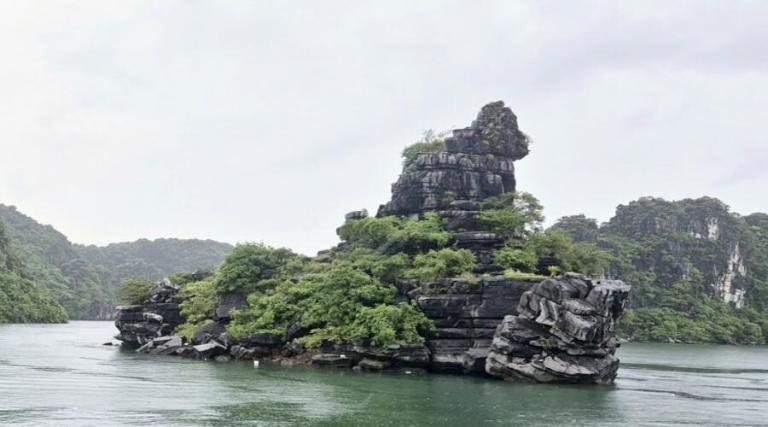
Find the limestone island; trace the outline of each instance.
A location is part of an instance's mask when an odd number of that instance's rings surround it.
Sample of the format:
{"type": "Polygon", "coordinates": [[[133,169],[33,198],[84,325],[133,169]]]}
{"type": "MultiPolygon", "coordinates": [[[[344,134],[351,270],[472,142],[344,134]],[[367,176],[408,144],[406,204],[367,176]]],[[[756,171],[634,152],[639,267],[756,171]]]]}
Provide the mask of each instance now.
{"type": "Polygon", "coordinates": [[[514,163],[529,154],[529,137],[519,129],[516,115],[500,101],[485,105],[469,127],[455,130],[444,138],[432,133],[405,150],[403,172],[393,186],[391,200],[380,207],[375,218],[365,210],[350,212],[337,232],[342,242],[310,259],[285,249],[255,244],[238,245],[216,272],[181,273],[151,285],[128,282],[121,290],[127,305],[117,307],[116,325],[123,345],[154,355],[171,355],[214,361],[256,360],[284,365],[312,364],[318,366],[361,370],[452,373],[496,377],[511,381],[612,384],[618,370],[616,322],[627,304],[631,287],[623,282],[601,277],[588,247],[541,233],[542,207],[530,194],[517,192],[514,163]]]}

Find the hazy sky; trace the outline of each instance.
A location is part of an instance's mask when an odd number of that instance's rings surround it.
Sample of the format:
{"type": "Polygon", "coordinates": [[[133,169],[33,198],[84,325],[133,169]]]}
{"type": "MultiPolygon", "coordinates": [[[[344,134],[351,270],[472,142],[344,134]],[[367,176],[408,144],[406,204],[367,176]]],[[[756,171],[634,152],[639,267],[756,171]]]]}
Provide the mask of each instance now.
{"type": "Polygon", "coordinates": [[[247,1],[0,1],[0,203],[11,204],[42,222],[52,224],[75,242],[103,244],[146,237],[201,237],[231,242],[262,241],[311,254],[336,242],[335,229],[348,211],[366,207],[372,212],[387,200],[400,169],[399,152],[427,129],[441,130],[467,126],[484,103],[502,99],[517,113],[521,129],[533,138],[532,154],[516,164],[519,188],[541,198],[549,221],[580,212],[607,221],[618,205],[649,194],[673,199],[710,195],[720,197],[737,212],[768,211],[768,1],[550,2],[476,1],[281,2],[247,1]]]}

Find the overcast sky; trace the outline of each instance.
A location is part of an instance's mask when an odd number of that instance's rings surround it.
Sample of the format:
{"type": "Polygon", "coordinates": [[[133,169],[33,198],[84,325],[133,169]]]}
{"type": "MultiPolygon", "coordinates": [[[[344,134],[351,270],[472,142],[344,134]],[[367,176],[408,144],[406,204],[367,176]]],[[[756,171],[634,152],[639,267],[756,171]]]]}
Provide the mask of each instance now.
{"type": "Polygon", "coordinates": [[[648,194],[673,199],[711,195],[721,198],[738,212],[768,211],[768,1],[551,2],[473,1],[283,2],[247,1],[8,1],[0,1],[0,203],[11,204],[42,222],[54,225],[74,242],[101,244],[147,237],[200,237],[230,242],[261,241],[311,254],[336,242],[335,230],[346,212],[366,207],[372,212],[387,199],[400,170],[399,152],[427,129],[441,130],[467,126],[484,103],[503,99],[518,116],[521,129],[533,138],[532,154],[517,163],[518,188],[541,198],[549,223],[564,215],[582,213],[607,221],[618,205],[648,194]]]}

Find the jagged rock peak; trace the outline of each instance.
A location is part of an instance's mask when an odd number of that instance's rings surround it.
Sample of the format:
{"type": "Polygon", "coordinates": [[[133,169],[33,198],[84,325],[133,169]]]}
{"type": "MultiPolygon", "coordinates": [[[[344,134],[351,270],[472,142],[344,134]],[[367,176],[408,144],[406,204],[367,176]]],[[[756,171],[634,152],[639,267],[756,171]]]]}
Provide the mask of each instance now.
{"type": "Polygon", "coordinates": [[[519,130],[516,116],[510,108],[506,107],[503,101],[495,101],[484,106],[470,126],[463,129],[454,130],[451,136],[445,139],[446,151],[454,153],[481,154],[488,154],[505,157],[515,160],[521,159],[529,153],[527,136],[519,130]]]}
{"type": "Polygon", "coordinates": [[[456,210],[450,205],[455,201],[471,203],[515,191],[516,185],[513,162],[528,155],[528,137],[518,129],[516,116],[501,100],[484,106],[472,124],[467,128],[455,130],[444,142],[444,151],[419,153],[415,159],[406,167],[396,183],[392,187],[392,200],[379,208],[378,215],[411,215],[431,211],[456,210]]]}

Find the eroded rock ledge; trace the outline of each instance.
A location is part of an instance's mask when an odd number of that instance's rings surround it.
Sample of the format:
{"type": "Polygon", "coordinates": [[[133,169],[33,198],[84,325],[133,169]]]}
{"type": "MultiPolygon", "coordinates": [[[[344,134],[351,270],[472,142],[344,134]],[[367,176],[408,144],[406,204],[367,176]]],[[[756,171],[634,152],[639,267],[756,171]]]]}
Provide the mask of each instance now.
{"type": "Polygon", "coordinates": [[[614,356],[618,344],[614,332],[615,323],[627,303],[630,286],[616,280],[593,281],[581,275],[567,274],[558,278],[547,279],[537,284],[522,295],[517,308],[518,314],[506,316],[496,331],[486,362],[485,369],[488,374],[506,379],[539,382],[563,382],[608,384],[614,381],[620,360],[614,356]]]}
{"type": "Polygon", "coordinates": [[[119,332],[115,337],[126,345],[137,347],[145,344],[156,338],[172,334],[177,327],[184,322],[180,309],[181,298],[177,295],[179,288],[168,279],[163,279],[155,284],[151,292],[150,302],[142,305],[118,306],[115,324],[119,332]]]}

